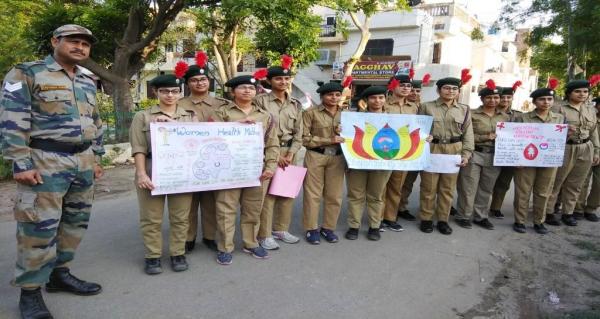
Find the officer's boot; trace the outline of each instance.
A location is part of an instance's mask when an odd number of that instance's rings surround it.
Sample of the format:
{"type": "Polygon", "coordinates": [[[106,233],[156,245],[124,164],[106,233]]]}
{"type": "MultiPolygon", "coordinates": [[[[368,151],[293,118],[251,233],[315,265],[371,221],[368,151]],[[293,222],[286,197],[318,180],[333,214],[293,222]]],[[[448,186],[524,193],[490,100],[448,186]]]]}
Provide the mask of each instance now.
{"type": "Polygon", "coordinates": [[[19,308],[23,319],[53,319],[53,317],[47,308],[44,302],[40,288],[33,290],[28,290],[22,289],[19,301],[19,308]]]}
{"type": "Polygon", "coordinates": [[[99,284],[83,281],[69,273],[69,268],[63,267],[53,269],[49,281],[46,285],[46,292],[56,292],[63,291],[72,293],[77,295],[86,296],[95,295],[101,292],[102,288],[99,284]]]}

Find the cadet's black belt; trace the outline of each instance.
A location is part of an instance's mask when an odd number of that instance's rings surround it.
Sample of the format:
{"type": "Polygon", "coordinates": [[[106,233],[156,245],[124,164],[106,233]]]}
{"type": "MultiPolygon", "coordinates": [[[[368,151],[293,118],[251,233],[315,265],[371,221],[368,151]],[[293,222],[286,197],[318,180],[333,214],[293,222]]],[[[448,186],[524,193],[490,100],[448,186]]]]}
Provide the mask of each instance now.
{"type": "Polygon", "coordinates": [[[293,143],[293,139],[291,139],[287,141],[281,141],[280,143],[280,147],[291,147],[292,143],[293,143]]]}
{"type": "Polygon", "coordinates": [[[459,142],[461,142],[461,137],[453,137],[448,139],[440,138],[433,138],[431,142],[433,144],[451,144],[459,142]]]}
{"type": "Polygon", "coordinates": [[[152,157],[152,153],[151,152],[147,154],[146,157],[147,158],[151,159],[152,157]]]}
{"type": "Polygon", "coordinates": [[[326,154],[326,148],[322,147],[318,147],[320,148],[312,148],[308,149],[308,150],[316,152],[321,154],[328,155],[341,155],[342,153],[342,151],[340,147],[337,147],[335,150],[335,154],[326,154]]]}
{"type": "Polygon", "coordinates": [[[581,140],[567,140],[566,144],[571,144],[571,145],[575,144],[576,145],[580,144],[584,144],[588,142],[589,141],[591,140],[588,137],[587,139],[581,140]]]}
{"type": "Polygon", "coordinates": [[[475,151],[483,153],[492,153],[492,155],[495,151],[495,148],[492,146],[478,146],[476,145],[474,149],[475,149],[475,151]]]}
{"type": "Polygon", "coordinates": [[[50,152],[57,152],[62,153],[75,154],[83,152],[87,150],[91,146],[91,142],[82,143],[78,144],[70,143],[55,141],[47,139],[31,139],[31,140],[28,146],[32,148],[50,152]]]}

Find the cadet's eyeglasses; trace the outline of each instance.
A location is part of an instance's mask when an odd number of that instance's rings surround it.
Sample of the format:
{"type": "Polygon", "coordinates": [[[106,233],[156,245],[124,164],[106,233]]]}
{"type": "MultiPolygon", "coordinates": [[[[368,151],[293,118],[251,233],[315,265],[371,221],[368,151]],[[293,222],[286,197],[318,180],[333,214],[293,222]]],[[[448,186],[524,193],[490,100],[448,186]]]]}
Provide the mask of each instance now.
{"type": "Polygon", "coordinates": [[[189,82],[191,84],[197,84],[203,82],[208,82],[208,78],[202,78],[198,79],[190,79],[189,82]]]}
{"type": "Polygon", "coordinates": [[[180,89],[171,89],[173,90],[165,89],[158,89],[158,91],[160,94],[167,95],[171,94],[173,95],[177,95],[181,93],[180,89]]]}

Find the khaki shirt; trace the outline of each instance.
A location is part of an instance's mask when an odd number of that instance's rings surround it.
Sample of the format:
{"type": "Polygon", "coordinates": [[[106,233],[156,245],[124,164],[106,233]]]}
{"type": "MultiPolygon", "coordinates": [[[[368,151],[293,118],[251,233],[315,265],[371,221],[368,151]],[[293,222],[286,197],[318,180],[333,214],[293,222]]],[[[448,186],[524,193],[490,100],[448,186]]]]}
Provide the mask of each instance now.
{"type": "Polygon", "coordinates": [[[461,156],[469,158],[474,148],[474,141],[470,108],[466,105],[454,102],[450,107],[444,103],[439,99],[433,101],[422,103],[419,110],[419,115],[428,115],[433,117],[433,123],[430,135],[438,139],[444,139],[448,140],[452,138],[460,138],[462,142],[462,147],[461,156]]]}
{"type": "Polygon", "coordinates": [[[262,124],[264,132],[264,171],[269,171],[274,173],[276,171],[280,150],[277,136],[278,132],[278,129],[272,116],[265,110],[252,103],[251,112],[247,114],[239,108],[233,101],[231,104],[221,107],[215,111],[215,121],[220,122],[234,122],[245,119],[249,119],[262,124]]]}
{"type": "Polygon", "coordinates": [[[340,145],[336,143],[333,143],[332,138],[338,135],[335,130],[341,124],[341,108],[339,108],[335,115],[331,115],[322,104],[311,107],[303,112],[303,145],[308,149],[333,145],[338,146],[340,145]]]}
{"type": "Polygon", "coordinates": [[[594,155],[597,156],[600,152],[600,141],[596,132],[597,128],[597,120],[596,111],[593,107],[584,104],[580,106],[579,110],[570,105],[567,101],[559,101],[553,106],[552,111],[563,115],[565,119],[565,123],[577,127],[576,131],[567,139],[573,141],[581,141],[586,139],[590,139],[594,147],[594,155]]]}
{"type": "Polygon", "coordinates": [[[414,115],[418,114],[419,108],[418,103],[411,102],[405,99],[405,103],[400,106],[400,99],[393,95],[390,95],[387,99],[384,107],[387,113],[394,114],[410,114],[414,115]]]}
{"type": "Polygon", "coordinates": [[[510,119],[509,115],[499,110],[496,110],[495,114],[491,117],[484,112],[483,106],[481,106],[477,109],[471,111],[472,117],[473,132],[474,136],[474,141],[477,146],[485,146],[494,147],[494,140],[489,140],[489,133],[495,133],[496,129],[497,122],[506,122],[510,119]]]}
{"type": "Polygon", "coordinates": [[[177,102],[178,106],[182,107],[187,110],[191,110],[195,112],[197,116],[199,121],[204,122],[214,121],[214,111],[220,107],[231,104],[232,102],[226,99],[207,95],[203,99],[195,101],[196,100],[192,100],[191,96],[185,97],[181,99],[177,102]]]}
{"type": "Polygon", "coordinates": [[[273,92],[257,95],[254,100],[255,104],[271,113],[279,127],[279,131],[278,136],[280,147],[285,148],[291,141],[288,152],[294,154],[302,147],[302,131],[303,127],[302,122],[302,108],[299,101],[286,94],[287,98],[282,101],[275,96],[273,92]]]}
{"type": "Polygon", "coordinates": [[[540,117],[535,111],[520,114],[522,115],[515,122],[526,123],[551,124],[553,123],[560,124],[564,123],[564,119],[563,115],[550,111],[545,118],[540,117]]]}
{"type": "Polygon", "coordinates": [[[523,112],[511,109],[512,108],[508,108],[506,111],[500,110],[509,116],[509,119],[506,121],[509,122],[517,122],[517,120],[523,113],[523,112]]]}

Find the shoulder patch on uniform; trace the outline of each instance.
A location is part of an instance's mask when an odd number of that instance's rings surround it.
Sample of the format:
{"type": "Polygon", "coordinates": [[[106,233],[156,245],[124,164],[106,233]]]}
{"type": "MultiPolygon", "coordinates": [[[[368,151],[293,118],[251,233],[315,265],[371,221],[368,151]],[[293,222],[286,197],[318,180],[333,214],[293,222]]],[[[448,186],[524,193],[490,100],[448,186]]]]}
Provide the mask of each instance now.
{"type": "Polygon", "coordinates": [[[21,89],[22,87],[22,82],[10,83],[7,81],[4,86],[4,90],[11,93],[21,89]]]}

